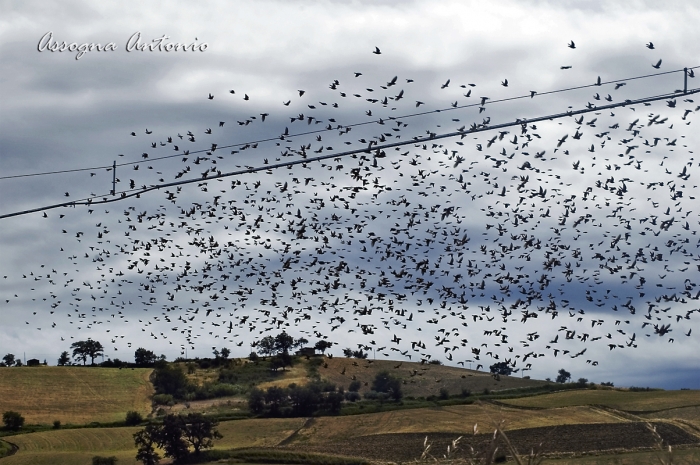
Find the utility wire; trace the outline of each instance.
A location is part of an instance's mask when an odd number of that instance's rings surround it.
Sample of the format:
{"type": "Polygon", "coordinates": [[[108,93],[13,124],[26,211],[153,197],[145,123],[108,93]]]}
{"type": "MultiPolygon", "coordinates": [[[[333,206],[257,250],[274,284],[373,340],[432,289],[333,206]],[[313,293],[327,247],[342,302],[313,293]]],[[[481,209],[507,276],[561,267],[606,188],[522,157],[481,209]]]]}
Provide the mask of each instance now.
{"type": "MultiPolygon", "coordinates": [[[[603,81],[599,84],[597,83],[554,90],[540,93],[530,94],[494,100],[489,99],[483,103],[476,103],[420,112],[399,116],[387,117],[391,120],[402,119],[455,110],[529,98],[600,86],[676,73],[700,68],[697,66],[651,74],[607,81],[603,81]]],[[[100,166],[34,173],[4,176],[0,176],[0,180],[28,177],[61,174],[104,169],[111,170],[113,165],[100,166]]],[[[212,151],[210,148],[193,151],[184,151],[176,154],[129,162],[117,163],[116,167],[135,165],[207,152],[212,151]]],[[[334,128],[327,128],[287,135],[283,136],[288,139],[301,136],[316,134],[339,129],[356,127],[383,122],[383,119],[345,125],[338,125],[334,128]]],[[[244,146],[250,144],[262,143],[279,140],[280,136],[215,147],[219,149],[225,149],[244,146]]]]}
{"type": "Polygon", "coordinates": [[[243,169],[226,173],[217,174],[211,177],[191,179],[160,184],[141,189],[119,192],[119,197],[108,198],[104,195],[27,210],[1,215],[0,219],[8,218],[61,207],[83,205],[95,205],[115,202],[133,197],[139,198],[141,194],[160,189],[198,182],[198,183],[235,176],[314,162],[332,158],[339,158],[360,153],[370,153],[374,151],[379,154],[381,150],[412,144],[418,144],[431,141],[459,136],[463,138],[471,134],[498,129],[560,118],[631,105],[662,100],[699,93],[700,87],[686,92],[665,94],[601,106],[591,106],[584,109],[525,119],[518,119],[510,122],[493,125],[484,124],[478,125],[474,124],[470,129],[459,131],[413,138],[409,140],[374,146],[371,142],[368,147],[337,153],[318,156],[256,167],[247,167],[243,169]],[[102,200],[94,200],[101,196],[102,200]]]}

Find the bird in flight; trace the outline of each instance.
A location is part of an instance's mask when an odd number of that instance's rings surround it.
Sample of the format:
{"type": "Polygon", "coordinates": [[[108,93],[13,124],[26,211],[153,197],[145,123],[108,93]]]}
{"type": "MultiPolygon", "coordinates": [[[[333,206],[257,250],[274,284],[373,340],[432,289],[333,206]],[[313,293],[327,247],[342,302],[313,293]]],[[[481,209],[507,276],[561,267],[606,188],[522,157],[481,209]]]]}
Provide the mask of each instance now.
{"type": "Polygon", "coordinates": [[[576,46],[573,40],[568,44],[568,47],[575,50],[576,46]]]}
{"type": "Polygon", "coordinates": [[[377,47],[375,47],[375,50],[371,53],[377,54],[377,55],[381,54],[381,52],[379,48],[377,47]]]}
{"type": "Polygon", "coordinates": [[[656,64],[652,64],[652,67],[656,69],[660,69],[661,63],[662,63],[662,59],[659,59],[657,63],[656,64]]]}

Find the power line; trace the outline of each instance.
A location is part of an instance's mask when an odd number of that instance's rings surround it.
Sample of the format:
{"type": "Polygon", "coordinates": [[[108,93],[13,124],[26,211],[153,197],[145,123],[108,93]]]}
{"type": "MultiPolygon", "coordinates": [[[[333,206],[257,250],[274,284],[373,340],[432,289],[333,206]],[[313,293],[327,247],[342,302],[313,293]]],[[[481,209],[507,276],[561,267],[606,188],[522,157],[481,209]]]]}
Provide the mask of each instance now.
{"type": "MultiPolygon", "coordinates": [[[[551,91],[530,93],[530,94],[493,100],[489,99],[481,103],[476,103],[420,112],[399,116],[394,116],[387,118],[392,120],[409,118],[413,117],[486,105],[542,96],[600,86],[676,73],[700,68],[699,64],[698,66],[626,78],[579,86],[570,87],[551,91]]],[[[217,149],[225,149],[245,146],[245,145],[275,141],[283,137],[289,138],[322,133],[332,130],[355,127],[384,122],[380,119],[347,125],[338,125],[334,128],[327,128],[293,134],[285,135],[221,146],[217,146],[217,149]]],[[[109,170],[113,169],[113,164],[86,168],[80,168],[5,176],[0,176],[0,180],[50,175],[105,169],[109,170]]],[[[117,163],[116,167],[135,165],[179,157],[209,152],[212,148],[199,150],[179,152],[176,154],[129,162],[117,163]]]]}
{"type": "Polygon", "coordinates": [[[458,136],[464,139],[467,135],[509,127],[528,124],[625,106],[662,100],[686,95],[690,95],[700,92],[700,87],[685,92],[665,94],[601,106],[592,106],[579,110],[575,110],[539,117],[515,120],[510,122],[493,125],[486,123],[478,125],[474,124],[469,129],[441,134],[430,134],[429,136],[415,137],[409,140],[374,146],[371,142],[368,147],[337,153],[255,167],[247,167],[243,169],[226,173],[217,174],[210,177],[184,180],[150,186],[146,188],[124,191],[114,194],[121,194],[117,197],[95,196],[83,199],[0,215],[1,219],[68,206],[87,205],[95,205],[115,202],[133,197],[139,198],[141,194],[160,189],[198,182],[207,182],[212,180],[303,164],[306,164],[332,158],[339,158],[360,153],[370,153],[374,151],[378,153],[382,150],[411,144],[418,144],[458,136]],[[93,200],[101,197],[103,200],[93,200]]]}

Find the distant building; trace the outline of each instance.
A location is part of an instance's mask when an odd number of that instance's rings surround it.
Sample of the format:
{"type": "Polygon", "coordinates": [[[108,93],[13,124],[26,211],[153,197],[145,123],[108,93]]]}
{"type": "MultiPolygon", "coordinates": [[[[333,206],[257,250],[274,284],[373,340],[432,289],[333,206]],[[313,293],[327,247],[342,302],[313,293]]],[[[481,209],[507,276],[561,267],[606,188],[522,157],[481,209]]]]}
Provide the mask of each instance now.
{"type": "Polygon", "coordinates": [[[40,366],[41,362],[37,359],[28,359],[26,363],[27,366],[40,366]]]}
{"type": "Polygon", "coordinates": [[[314,347],[301,347],[296,353],[296,355],[301,356],[308,356],[306,357],[314,356],[316,355],[316,351],[314,347]]]}

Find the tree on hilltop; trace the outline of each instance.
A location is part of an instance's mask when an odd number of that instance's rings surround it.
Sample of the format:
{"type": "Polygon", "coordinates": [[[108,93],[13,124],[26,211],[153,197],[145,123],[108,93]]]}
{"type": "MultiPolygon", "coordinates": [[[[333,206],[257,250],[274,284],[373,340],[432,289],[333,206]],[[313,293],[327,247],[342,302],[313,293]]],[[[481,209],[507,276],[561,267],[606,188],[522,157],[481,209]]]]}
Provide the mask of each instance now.
{"type": "Polygon", "coordinates": [[[565,383],[571,379],[571,375],[569,372],[564,369],[560,369],[558,372],[558,375],[555,381],[558,383],[565,383]]]}
{"type": "Polygon", "coordinates": [[[15,363],[15,356],[16,355],[9,353],[2,358],[4,364],[8,367],[10,367],[14,365],[15,363]]]}
{"type": "Polygon", "coordinates": [[[77,341],[71,345],[71,349],[73,349],[73,358],[80,361],[82,361],[84,366],[89,357],[91,360],[91,365],[94,365],[94,359],[104,354],[104,349],[101,343],[88,338],[86,341],[77,341]]]}

